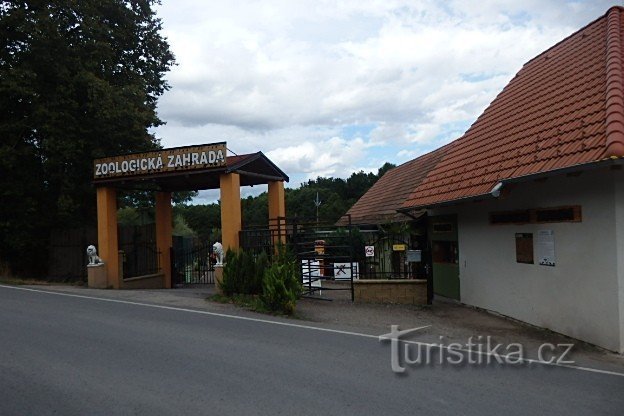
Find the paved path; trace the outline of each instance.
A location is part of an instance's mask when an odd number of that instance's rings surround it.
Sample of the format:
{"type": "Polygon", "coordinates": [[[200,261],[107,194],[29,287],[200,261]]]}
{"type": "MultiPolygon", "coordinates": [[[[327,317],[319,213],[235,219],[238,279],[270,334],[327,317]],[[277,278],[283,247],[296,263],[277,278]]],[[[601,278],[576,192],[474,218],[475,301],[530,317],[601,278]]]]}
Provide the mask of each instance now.
{"type": "Polygon", "coordinates": [[[398,415],[501,414],[509,415],[552,414],[624,415],[624,377],[606,374],[536,365],[498,367],[494,366],[425,366],[409,368],[403,377],[390,371],[390,346],[369,337],[338,332],[322,331],[295,325],[234,317],[207,312],[158,307],[4,287],[0,288],[0,415],[53,414],[65,415],[162,414],[276,414],[398,415]]]}

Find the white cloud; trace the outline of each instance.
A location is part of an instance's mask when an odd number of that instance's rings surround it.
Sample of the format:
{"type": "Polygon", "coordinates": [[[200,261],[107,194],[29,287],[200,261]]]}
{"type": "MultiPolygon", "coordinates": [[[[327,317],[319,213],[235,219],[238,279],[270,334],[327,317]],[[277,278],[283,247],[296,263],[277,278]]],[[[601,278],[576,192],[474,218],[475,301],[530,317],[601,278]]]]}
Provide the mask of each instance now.
{"type": "Polygon", "coordinates": [[[165,146],[173,146],[226,140],[230,148],[239,154],[262,150],[291,176],[312,177],[319,175],[347,176],[359,167],[385,161],[385,157],[401,159],[427,151],[460,135],[474,120],[526,61],[607,11],[613,1],[507,0],[483,0],[478,2],[425,0],[261,1],[221,1],[165,0],[158,12],[179,64],[167,76],[173,88],[160,99],[159,114],[168,124],[155,130],[165,146]],[[364,134],[348,135],[349,128],[371,126],[364,134]]]}
{"type": "Polygon", "coordinates": [[[355,139],[350,141],[337,137],[333,137],[329,139],[315,142],[305,141],[296,145],[279,148],[268,152],[267,156],[285,171],[293,171],[306,174],[306,179],[311,179],[322,176],[344,177],[350,174],[355,166],[362,157],[366,146],[362,139],[355,139]]]}

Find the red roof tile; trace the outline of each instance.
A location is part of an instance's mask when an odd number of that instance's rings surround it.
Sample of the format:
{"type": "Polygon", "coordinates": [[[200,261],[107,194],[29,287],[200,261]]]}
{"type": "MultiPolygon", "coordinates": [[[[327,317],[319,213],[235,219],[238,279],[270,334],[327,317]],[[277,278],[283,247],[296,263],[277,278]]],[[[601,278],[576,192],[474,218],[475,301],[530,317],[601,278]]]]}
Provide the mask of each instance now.
{"type": "MultiPolygon", "coordinates": [[[[351,215],[351,223],[356,224],[377,224],[408,217],[396,212],[411,193],[437,164],[447,150],[448,145],[438,149],[388,171],[373,185],[369,191],[356,202],[347,213],[351,215]]],[[[337,224],[342,225],[348,221],[343,216],[337,224]]]]}
{"type": "Polygon", "coordinates": [[[226,159],[226,165],[229,166],[233,166],[243,162],[248,159],[255,156],[257,154],[244,154],[240,155],[228,155],[226,159]]]}
{"type": "MultiPolygon", "coordinates": [[[[598,161],[611,156],[624,157],[624,70],[623,66],[624,8],[614,6],[606,14],[528,62],[524,66],[462,137],[445,147],[444,155],[433,168],[428,164],[426,177],[420,179],[401,207],[416,208],[487,194],[501,180],[509,179],[598,161]]],[[[416,171],[419,158],[404,165],[416,171]]],[[[352,209],[363,200],[373,198],[367,194],[352,209]]],[[[393,196],[391,207],[398,205],[393,196]]]]}

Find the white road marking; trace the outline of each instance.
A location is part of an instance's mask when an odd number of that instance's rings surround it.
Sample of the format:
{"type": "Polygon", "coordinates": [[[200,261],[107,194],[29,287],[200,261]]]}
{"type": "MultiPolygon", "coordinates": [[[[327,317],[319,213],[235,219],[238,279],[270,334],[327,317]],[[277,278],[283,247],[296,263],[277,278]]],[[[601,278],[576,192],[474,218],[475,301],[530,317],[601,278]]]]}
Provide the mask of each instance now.
{"type": "MultiPolygon", "coordinates": [[[[379,340],[381,336],[356,332],[346,331],[278,321],[205,311],[161,305],[98,297],[35,289],[16,286],[0,285],[1,288],[19,290],[61,296],[115,303],[169,310],[199,314],[218,317],[290,327],[332,333],[362,337],[372,339],[379,340]]],[[[581,371],[624,377],[624,373],[587,367],[577,366],[573,365],[552,363],[528,358],[522,358],[523,362],[566,368],[581,371]]],[[[449,347],[445,345],[408,340],[400,340],[400,342],[437,348],[448,349],[449,347]]],[[[456,351],[460,351],[468,353],[474,353],[487,356],[493,354],[478,350],[462,349],[453,349],[456,351]]],[[[505,357],[503,354],[498,356],[505,357]]]]}

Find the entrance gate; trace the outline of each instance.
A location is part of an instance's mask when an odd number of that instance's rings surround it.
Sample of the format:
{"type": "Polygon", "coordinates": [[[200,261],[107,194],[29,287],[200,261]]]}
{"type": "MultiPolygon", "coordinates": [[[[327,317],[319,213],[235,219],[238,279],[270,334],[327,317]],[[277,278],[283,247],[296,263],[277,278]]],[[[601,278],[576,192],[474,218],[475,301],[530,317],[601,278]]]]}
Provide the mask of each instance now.
{"type": "Polygon", "coordinates": [[[355,253],[361,247],[362,257],[364,248],[363,241],[354,234],[355,229],[351,225],[341,226],[319,223],[313,220],[308,221],[297,218],[281,218],[270,220],[268,226],[252,227],[244,229],[240,232],[241,248],[254,253],[265,251],[269,257],[275,253],[280,242],[295,256],[300,270],[300,276],[305,296],[327,299],[333,299],[344,298],[353,300],[353,280],[359,278],[359,267],[362,259],[356,259],[355,253]]]}
{"type": "Polygon", "coordinates": [[[174,242],[171,255],[172,261],[172,282],[174,287],[179,287],[187,285],[206,284],[214,284],[214,266],[215,260],[211,241],[201,241],[197,239],[174,238],[174,242]]]}
{"type": "Polygon", "coordinates": [[[157,247],[156,240],[156,227],[154,223],[150,224],[135,226],[119,226],[118,231],[119,248],[121,255],[121,260],[123,264],[123,279],[129,279],[141,276],[151,275],[159,273],[162,269],[161,254],[157,247]]]}
{"type": "Polygon", "coordinates": [[[207,256],[211,250],[210,246],[199,247],[183,254],[174,253],[178,259],[172,258],[172,236],[173,212],[171,204],[173,192],[195,190],[220,189],[220,197],[222,236],[220,240],[225,250],[239,248],[239,232],[242,226],[240,186],[268,185],[268,218],[276,218],[285,216],[285,200],[284,183],[289,180],[288,176],[261,152],[239,155],[229,155],[226,143],[220,142],[201,145],[180,147],[106,157],[94,160],[93,182],[97,189],[98,235],[98,251],[103,262],[97,269],[91,268],[93,286],[116,288],[171,288],[175,282],[201,283],[213,281],[211,266],[207,256]],[[122,189],[132,191],[153,191],[155,198],[155,226],[154,255],[157,272],[129,280],[120,275],[120,256],[117,227],[117,192],[122,189]]]}

